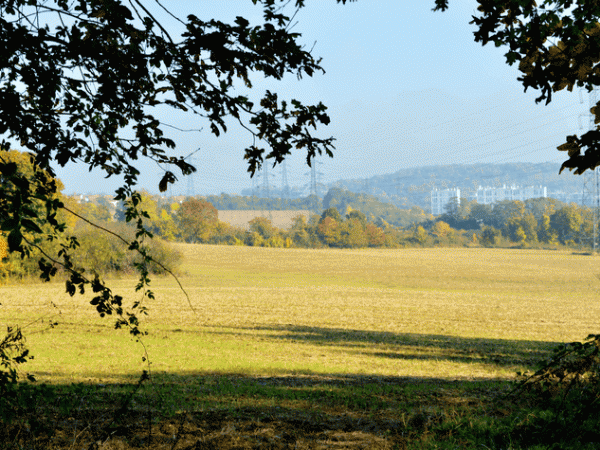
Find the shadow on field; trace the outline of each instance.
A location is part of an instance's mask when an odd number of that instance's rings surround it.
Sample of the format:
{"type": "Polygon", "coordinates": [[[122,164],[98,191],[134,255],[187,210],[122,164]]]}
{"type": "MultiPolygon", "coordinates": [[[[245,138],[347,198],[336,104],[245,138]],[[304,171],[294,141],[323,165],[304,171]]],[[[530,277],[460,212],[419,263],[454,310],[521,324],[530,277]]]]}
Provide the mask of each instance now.
{"type": "MultiPolygon", "coordinates": [[[[513,386],[505,380],[450,380],[446,378],[398,377],[376,375],[294,372],[282,368],[270,371],[270,376],[200,371],[151,372],[150,380],[137,385],[135,376],[126,377],[126,383],[57,384],[52,386],[23,385],[21,408],[16,419],[4,425],[0,417],[0,441],[6,445],[2,449],[53,449],[128,450],[147,448],[158,450],[255,449],[336,449],[479,448],[528,448],[532,442],[519,427],[511,428],[530,412],[534,403],[524,396],[506,396],[513,386]]],[[[468,338],[426,334],[379,332],[290,325],[254,326],[269,339],[343,348],[383,358],[428,359],[495,364],[499,366],[521,365],[532,366],[549,355],[556,343],[468,338]]],[[[93,379],[106,378],[105,372],[87,374],[93,379]]],[[[210,332],[237,335],[230,329],[210,332]]],[[[240,335],[249,328],[240,328],[240,335]]]]}
{"type": "MultiPolygon", "coordinates": [[[[462,381],[428,378],[322,374],[315,375],[252,376],[224,373],[155,373],[149,381],[130,398],[135,383],[114,385],[106,384],[54,385],[47,405],[38,397],[36,410],[41,411],[40,420],[47,421],[51,428],[40,426],[41,433],[32,442],[41,446],[23,446],[29,448],[126,450],[138,448],[193,450],[206,449],[404,449],[411,440],[418,440],[441,424],[450,421],[460,427],[459,419],[468,408],[475,408],[487,414],[497,415],[504,402],[501,398],[507,383],[462,381]],[[125,410],[119,410],[124,397],[130,400],[125,410]]],[[[30,434],[14,437],[14,443],[27,444],[30,434]]]]}
{"type": "Polygon", "coordinates": [[[430,359],[469,363],[484,363],[504,367],[521,365],[533,370],[540,362],[548,359],[559,342],[524,341],[472,338],[442,335],[407,333],[396,333],[304,326],[284,325],[259,326],[246,329],[274,332],[267,337],[274,340],[283,340],[301,343],[305,342],[315,345],[358,348],[366,355],[385,358],[411,360],[426,360],[430,359]]]}

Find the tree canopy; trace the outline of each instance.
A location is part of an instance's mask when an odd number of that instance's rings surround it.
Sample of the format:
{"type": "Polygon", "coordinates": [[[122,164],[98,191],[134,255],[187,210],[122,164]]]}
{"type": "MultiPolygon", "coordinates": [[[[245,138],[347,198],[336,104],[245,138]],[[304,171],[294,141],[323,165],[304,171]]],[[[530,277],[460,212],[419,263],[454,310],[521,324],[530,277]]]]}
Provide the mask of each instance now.
{"type": "MultiPolygon", "coordinates": [[[[143,227],[143,214],[138,207],[142,198],[136,192],[139,171],[137,160],[148,157],[165,169],[158,188],[163,191],[176,180],[175,167],[185,175],[196,169],[183,158],[174,156],[168,151],[177,144],[165,134],[165,128],[173,125],[161,122],[158,112],[167,108],[195,114],[215,136],[227,131],[227,120],[234,120],[242,124],[256,139],[244,150],[249,172],[254,173],[266,159],[278,164],[293,150],[306,150],[307,163],[316,153],[332,155],[333,138],[316,138],[311,131],[330,120],[323,104],[305,105],[294,99],[286,100],[267,90],[256,104],[240,91],[252,89],[251,74],[257,73],[267,78],[281,79],[287,72],[300,77],[323,70],[316,58],[298,43],[299,34],[291,31],[289,13],[295,11],[274,0],[252,0],[262,6],[264,22],[252,27],[247,19],[238,16],[232,25],[216,20],[201,20],[192,13],[180,21],[183,31],[179,36],[164,27],[150,9],[163,8],[160,2],[105,0],[48,1],[6,0],[0,2],[0,40],[3,50],[0,56],[0,150],[8,150],[17,145],[32,155],[36,170],[33,175],[17,171],[14,163],[0,158],[0,196],[3,200],[0,229],[8,235],[9,250],[28,254],[42,239],[41,232],[36,239],[26,237],[25,231],[41,231],[43,223],[54,227],[50,234],[61,235],[65,226],[57,220],[57,211],[66,206],[56,197],[57,185],[48,181],[54,176],[53,164],[65,165],[75,163],[101,169],[107,177],[122,176],[124,181],[115,193],[115,199],[125,202],[127,219],[138,224],[138,234],[130,249],[145,252],[141,240],[150,233],[143,227]],[[46,206],[43,212],[30,206],[40,201],[46,206]]],[[[121,301],[96,279],[85,278],[69,257],[69,250],[79,245],[74,237],[64,244],[58,255],[46,255],[40,266],[46,280],[56,272],[57,263],[73,274],[66,287],[72,293],[90,283],[99,295],[93,301],[102,315],[121,310],[121,301]]],[[[297,0],[293,6],[300,9],[304,2],[297,0]]],[[[146,281],[143,269],[140,287],[146,281]]]]}

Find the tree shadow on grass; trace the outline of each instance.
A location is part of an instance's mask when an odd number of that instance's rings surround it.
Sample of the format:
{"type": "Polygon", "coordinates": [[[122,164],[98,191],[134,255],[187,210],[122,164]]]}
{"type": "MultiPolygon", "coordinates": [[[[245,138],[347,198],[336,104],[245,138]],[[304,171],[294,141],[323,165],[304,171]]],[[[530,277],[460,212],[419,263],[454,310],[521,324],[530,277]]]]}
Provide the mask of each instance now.
{"type": "MultiPolygon", "coordinates": [[[[28,397],[40,402],[29,410],[41,424],[49,424],[36,437],[31,433],[10,435],[16,428],[8,428],[6,438],[26,448],[94,448],[108,450],[141,448],[190,450],[207,449],[295,448],[380,449],[406,448],[413,442],[433,448],[442,441],[450,448],[507,448],[522,438],[511,433],[511,416],[527,411],[505,396],[512,385],[502,380],[455,380],[433,377],[395,377],[378,375],[295,372],[283,369],[269,369],[269,376],[211,372],[183,371],[151,374],[152,383],[145,383],[133,396],[127,397],[136,384],[134,375],[130,382],[52,386],[47,402],[39,395],[28,397]],[[127,413],[113,420],[123,402],[128,397],[127,413]],[[25,438],[41,446],[26,445],[25,438]]],[[[469,338],[429,334],[395,333],[293,325],[289,324],[233,329],[213,329],[202,333],[246,335],[248,330],[262,331],[261,338],[340,348],[382,358],[427,359],[494,364],[503,368],[518,364],[531,366],[550,355],[556,343],[469,338]]],[[[32,419],[26,417],[21,428],[31,430],[32,419]]],[[[91,379],[106,378],[104,373],[89,373],[91,379]]]]}
{"type": "MultiPolygon", "coordinates": [[[[397,333],[320,327],[276,324],[272,325],[240,328],[244,330],[272,331],[266,336],[270,339],[325,346],[345,347],[357,349],[366,355],[392,359],[415,360],[431,360],[490,364],[500,367],[513,367],[517,365],[523,366],[530,370],[552,355],[552,349],[561,343],[523,340],[488,339],[429,334],[407,333],[397,333]]],[[[236,334],[229,331],[213,331],[213,333],[236,334]]]]}
{"type": "Polygon", "coordinates": [[[55,449],[78,448],[126,449],[135,448],[219,449],[284,448],[308,449],[321,448],[353,449],[358,448],[405,448],[409,440],[416,439],[457,414],[458,409],[485,407],[499,392],[498,385],[490,383],[427,378],[324,374],[314,375],[290,375],[282,371],[280,376],[251,376],[227,373],[154,373],[152,382],[144,385],[131,399],[126,414],[111,422],[118,409],[120,398],[125,398],[136,384],[97,384],[52,386],[51,404],[41,405],[40,417],[53,419],[53,428],[50,434],[39,436],[38,441],[55,449]],[[59,408],[57,400],[62,397],[76,397],[59,408]],[[95,442],[99,447],[87,447],[95,442]]]}

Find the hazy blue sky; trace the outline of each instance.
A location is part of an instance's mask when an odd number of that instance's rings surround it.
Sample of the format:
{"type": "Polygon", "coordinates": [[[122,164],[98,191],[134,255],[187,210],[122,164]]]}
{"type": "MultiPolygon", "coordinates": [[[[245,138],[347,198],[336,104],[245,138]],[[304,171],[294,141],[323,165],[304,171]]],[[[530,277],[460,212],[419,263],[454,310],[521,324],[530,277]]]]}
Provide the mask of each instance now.
{"type": "MultiPolygon", "coordinates": [[[[314,103],[322,101],[328,106],[332,124],[319,130],[320,135],[337,137],[335,159],[321,158],[322,182],[392,173],[406,167],[440,164],[562,161],[565,155],[555,149],[567,134],[580,133],[579,124],[588,127],[588,93],[560,91],[549,106],[535,104],[536,90],[523,94],[516,65],[511,67],[504,62],[505,49],[474,43],[473,26],[468,24],[477,7],[475,0],[451,0],[449,11],[431,12],[435,1],[361,0],[341,6],[333,0],[307,0],[308,6],[299,12],[294,30],[302,33],[302,42],[317,56],[321,56],[326,73],[298,80],[293,75],[278,83],[255,79],[256,90],[271,89],[286,97],[314,103]]],[[[251,136],[231,121],[230,133],[217,139],[209,133],[172,133],[178,144],[177,154],[185,155],[200,147],[195,160],[198,170],[194,180],[196,193],[237,193],[251,185],[242,150],[253,141],[251,136]]],[[[233,20],[237,14],[259,22],[262,11],[249,0],[186,0],[170,3],[178,6],[172,11],[182,17],[192,13],[203,19],[233,20]]],[[[68,193],[110,192],[116,184],[71,166],[59,172],[68,193]]],[[[310,178],[303,153],[290,157],[287,165],[289,184],[296,186],[307,184],[310,178]]],[[[198,128],[204,125],[195,116],[166,114],[161,119],[178,127],[198,128]]],[[[143,184],[146,189],[156,193],[161,169],[150,164],[144,166],[143,184]]],[[[172,190],[173,194],[186,193],[187,182],[183,180],[172,190]]],[[[272,185],[281,183],[279,167],[272,171],[272,185]]],[[[177,27],[176,22],[161,14],[166,25],[177,27]]]]}

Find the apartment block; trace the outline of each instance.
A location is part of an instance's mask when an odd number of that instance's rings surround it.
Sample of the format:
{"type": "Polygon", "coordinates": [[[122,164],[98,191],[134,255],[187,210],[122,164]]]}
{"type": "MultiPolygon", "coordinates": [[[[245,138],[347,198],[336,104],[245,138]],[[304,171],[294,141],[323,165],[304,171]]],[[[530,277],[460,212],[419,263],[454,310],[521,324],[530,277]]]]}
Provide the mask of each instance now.
{"type": "Polygon", "coordinates": [[[522,188],[514,185],[510,186],[503,185],[502,187],[479,187],[472,197],[478,202],[476,203],[485,204],[491,204],[506,200],[512,201],[517,200],[522,201],[533,198],[547,197],[547,188],[542,186],[535,186],[522,188]]]}
{"type": "Polygon", "coordinates": [[[460,204],[460,188],[453,188],[451,189],[435,189],[431,191],[431,214],[436,215],[444,214],[446,206],[452,198],[457,198],[459,206],[460,204]]]}

